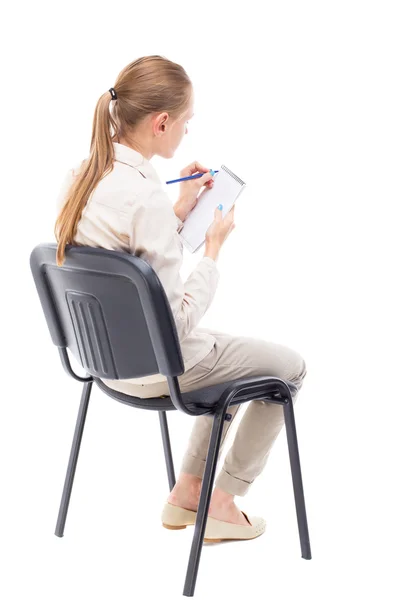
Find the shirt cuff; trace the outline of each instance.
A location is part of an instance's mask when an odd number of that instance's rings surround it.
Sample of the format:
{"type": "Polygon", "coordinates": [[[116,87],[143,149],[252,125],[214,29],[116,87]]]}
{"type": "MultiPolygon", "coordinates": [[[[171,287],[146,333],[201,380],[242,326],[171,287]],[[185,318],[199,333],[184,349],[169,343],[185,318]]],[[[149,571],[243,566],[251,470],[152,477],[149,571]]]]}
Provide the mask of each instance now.
{"type": "Polygon", "coordinates": [[[177,226],[177,232],[179,233],[183,227],[184,225],[184,224],[181,219],[177,216],[175,214],[177,226]]]}
{"type": "Polygon", "coordinates": [[[211,257],[205,256],[201,259],[204,263],[205,262],[216,269],[218,272],[217,262],[213,259],[211,257]]]}

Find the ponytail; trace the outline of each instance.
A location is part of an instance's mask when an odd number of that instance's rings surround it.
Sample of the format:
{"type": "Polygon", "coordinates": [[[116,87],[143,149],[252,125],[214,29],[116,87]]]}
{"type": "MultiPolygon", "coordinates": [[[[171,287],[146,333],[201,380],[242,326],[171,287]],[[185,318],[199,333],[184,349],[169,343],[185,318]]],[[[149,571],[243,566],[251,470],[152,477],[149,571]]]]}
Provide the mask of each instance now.
{"type": "Polygon", "coordinates": [[[73,242],[82,213],[88,199],[102,177],[113,169],[113,148],[110,130],[110,124],[115,128],[115,122],[110,113],[110,93],[108,91],[100,97],[97,103],[94,114],[89,158],[83,161],[78,174],[69,190],[61,211],[56,221],[54,232],[58,244],[56,256],[56,262],[59,267],[63,264],[65,256],[65,246],[73,242]]]}

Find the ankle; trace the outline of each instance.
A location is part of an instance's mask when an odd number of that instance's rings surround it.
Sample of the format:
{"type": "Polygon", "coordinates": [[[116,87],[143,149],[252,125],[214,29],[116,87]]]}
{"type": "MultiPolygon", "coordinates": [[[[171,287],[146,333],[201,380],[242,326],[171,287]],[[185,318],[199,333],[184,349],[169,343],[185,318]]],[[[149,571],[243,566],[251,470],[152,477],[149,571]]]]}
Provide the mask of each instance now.
{"type": "Polygon", "coordinates": [[[187,473],[181,472],[177,481],[170,493],[171,497],[177,497],[182,495],[189,496],[195,496],[200,494],[202,479],[196,476],[187,473]]]}
{"type": "Polygon", "coordinates": [[[185,489],[191,491],[196,491],[201,489],[202,480],[201,478],[188,473],[181,472],[178,479],[176,486],[181,489],[185,489]]]}
{"type": "Polygon", "coordinates": [[[231,506],[234,504],[234,495],[228,493],[217,487],[215,487],[211,499],[210,504],[215,507],[223,508],[231,506]]]}

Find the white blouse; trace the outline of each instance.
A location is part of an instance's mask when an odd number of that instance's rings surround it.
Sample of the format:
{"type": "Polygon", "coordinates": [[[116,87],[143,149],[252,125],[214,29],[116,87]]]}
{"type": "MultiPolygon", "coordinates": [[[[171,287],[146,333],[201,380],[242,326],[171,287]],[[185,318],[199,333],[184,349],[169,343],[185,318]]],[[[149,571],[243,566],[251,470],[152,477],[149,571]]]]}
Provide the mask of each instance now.
{"type": "MultiPolygon", "coordinates": [[[[162,183],[150,161],[138,152],[127,146],[113,142],[115,157],[112,171],[99,181],[84,207],[74,240],[77,244],[129,252],[149,263],[159,277],[171,306],[180,342],[185,371],[197,364],[211,351],[216,339],[209,333],[197,331],[196,327],[212,302],[219,279],[219,272],[215,260],[209,257],[202,258],[184,283],[179,275],[183,257],[183,245],[178,235],[183,223],[175,214],[170,199],[162,187],[162,183]]],[[[61,209],[66,193],[81,163],[67,172],[57,200],[57,215],[61,209]]],[[[136,385],[167,381],[163,374],[154,374],[149,376],[123,380],[136,385]]],[[[113,380],[103,379],[104,383],[113,389],[113,380]]]]}

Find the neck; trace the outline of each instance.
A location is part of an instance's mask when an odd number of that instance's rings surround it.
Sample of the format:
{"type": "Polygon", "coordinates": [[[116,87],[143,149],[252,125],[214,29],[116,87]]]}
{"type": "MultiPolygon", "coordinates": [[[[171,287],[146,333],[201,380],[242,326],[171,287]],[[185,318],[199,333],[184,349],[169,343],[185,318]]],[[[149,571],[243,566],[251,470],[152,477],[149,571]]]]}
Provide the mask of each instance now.
{"type": "Polygon", "coordinates": [[[136,136],[134,141],[123,137],[113,140],[128,147],[129,147],[143,155],[148,161],[155,155],[151,148],[148,140],[142,139],[136,136]]]}

